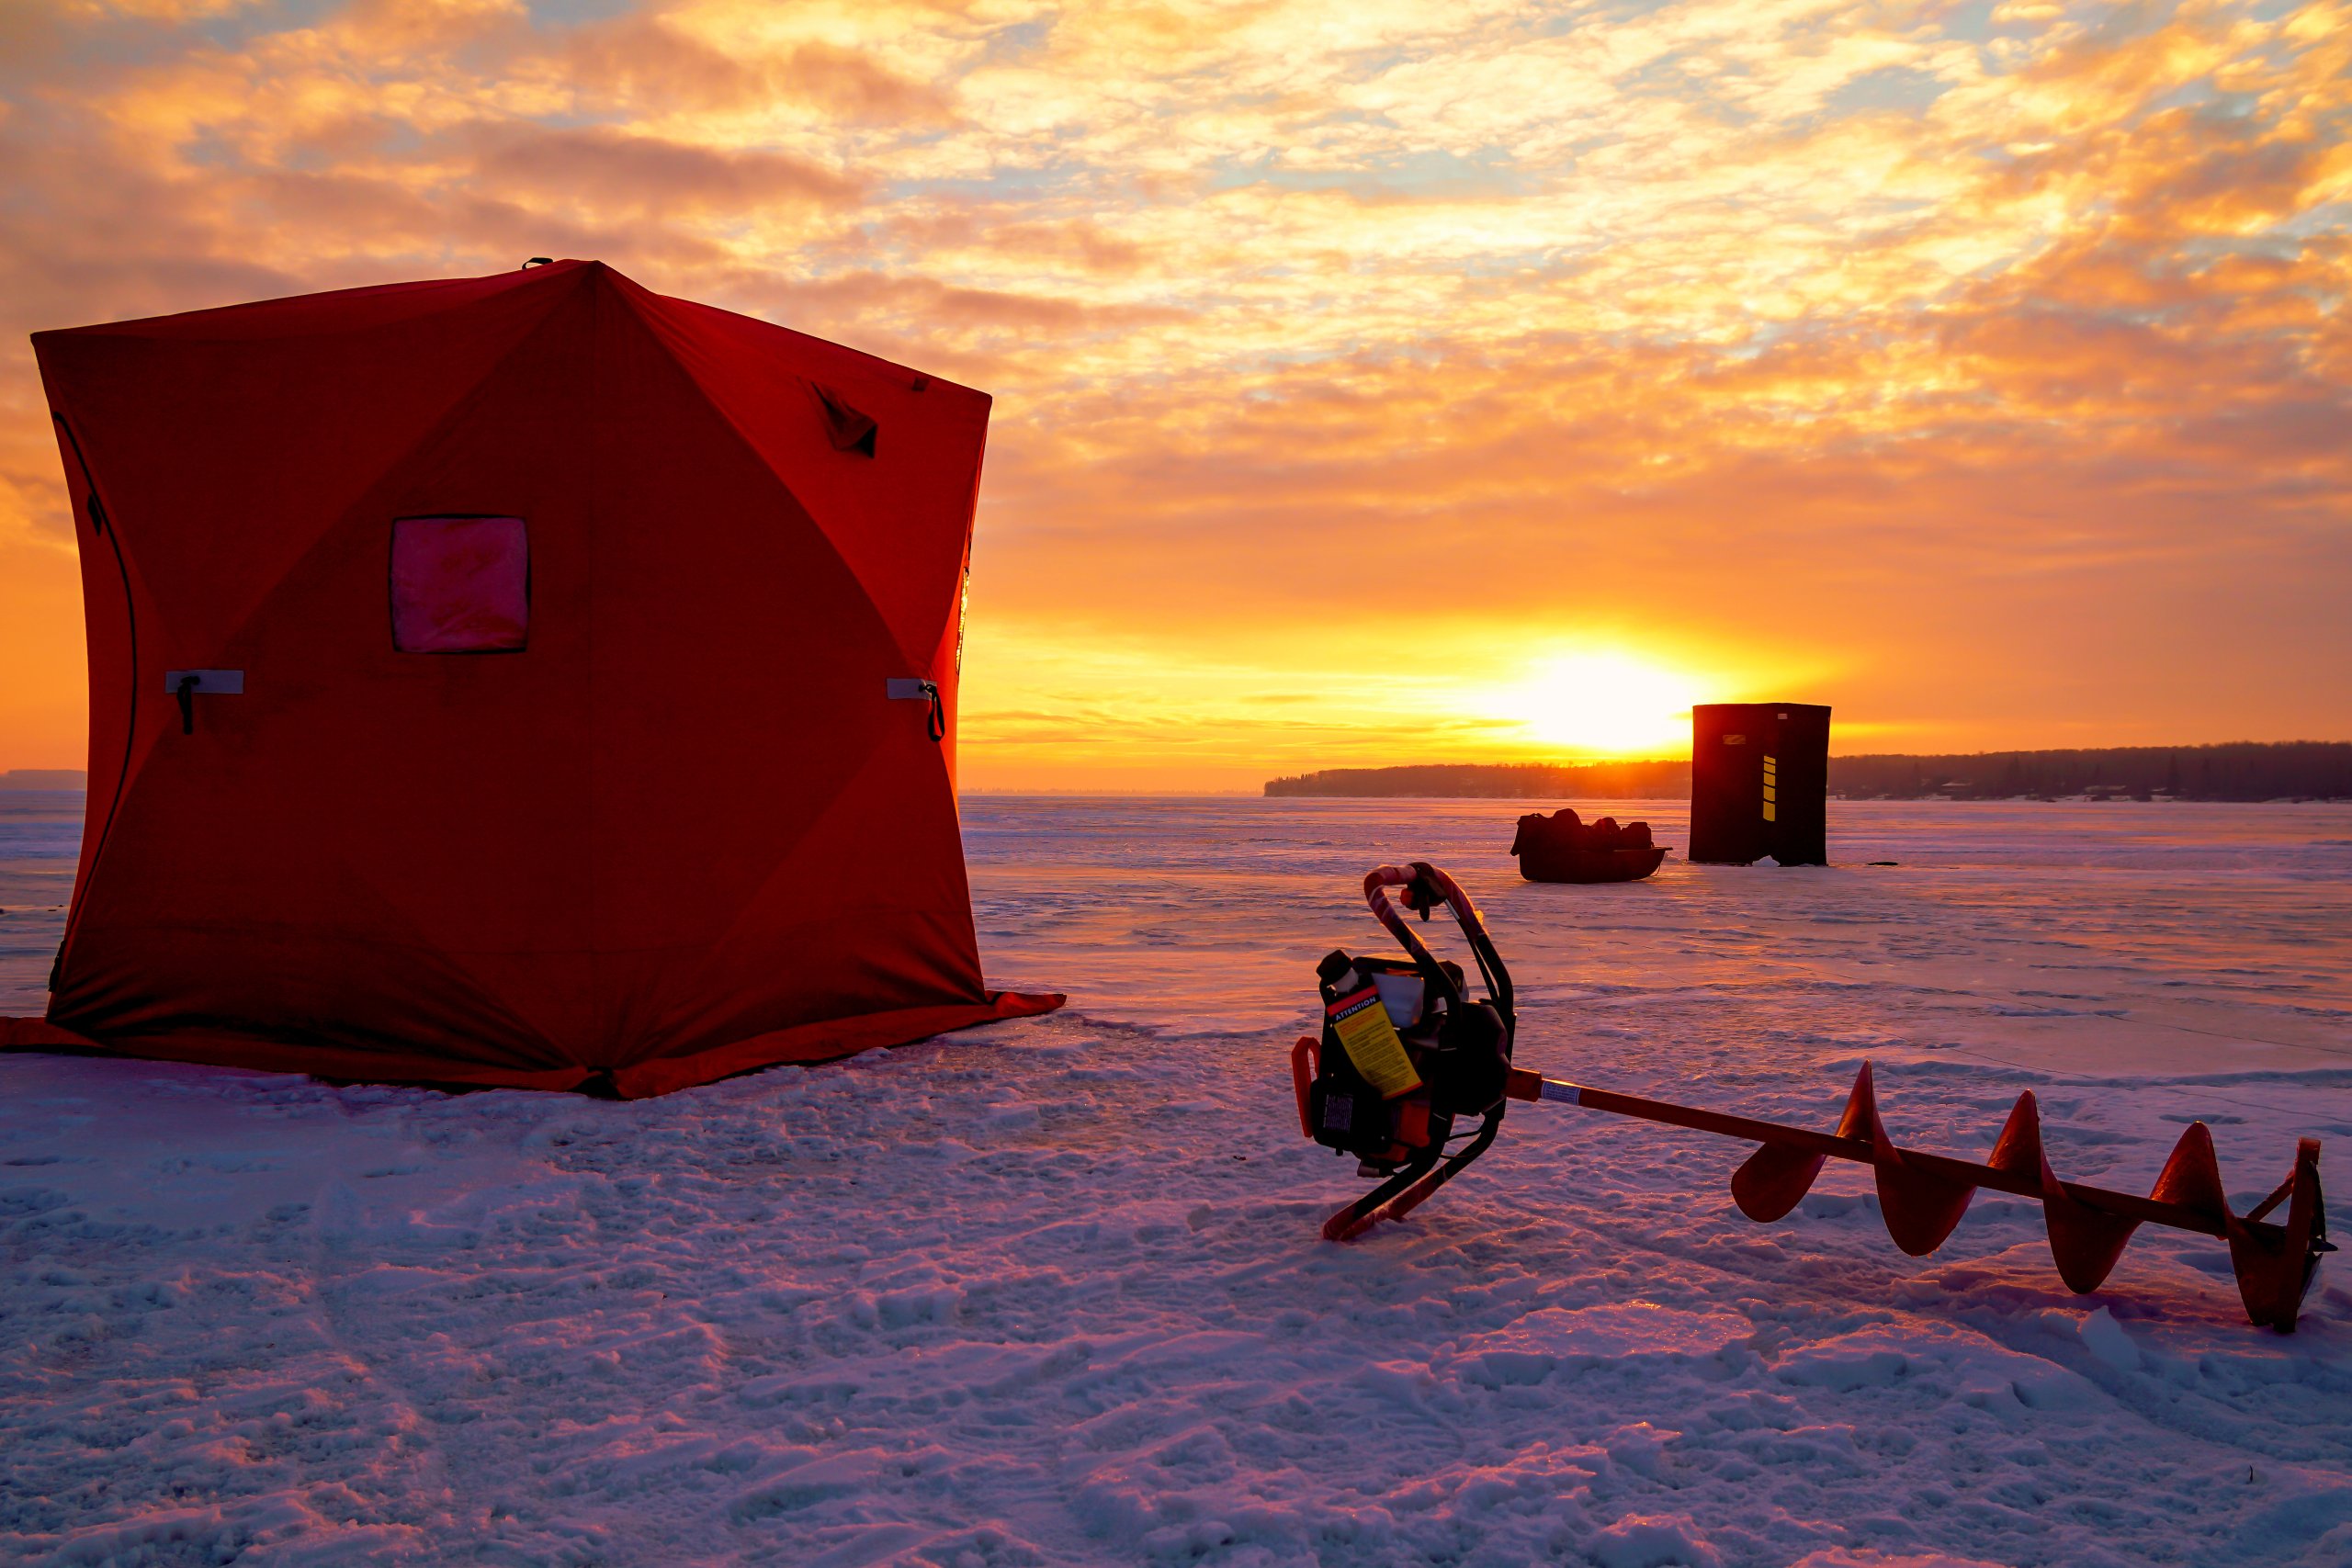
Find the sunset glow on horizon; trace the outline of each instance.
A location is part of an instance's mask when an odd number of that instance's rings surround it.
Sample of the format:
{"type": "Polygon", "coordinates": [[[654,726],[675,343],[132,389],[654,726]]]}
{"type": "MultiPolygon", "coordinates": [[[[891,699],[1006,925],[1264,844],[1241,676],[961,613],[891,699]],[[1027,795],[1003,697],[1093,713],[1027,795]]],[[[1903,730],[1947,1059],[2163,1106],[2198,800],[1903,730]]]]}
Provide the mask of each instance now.
{"type": "Polygon", "coordinates": [[[971,592],[960,761],[967,788],[1233,789],[1320,767],[1677,753],[1691,703],[1775,698],[1833,704],[1844,752],[2352,737],[2352,7],[2342,4],[1458,3],[1261,0],[1197,6],[492,0],[58,0],[0,19],[0,768],[84,765],[80,587],[61,475],[27,333],[351,285],[508,270],[528,255],[598,256],[650,288],[783,321],[994,393],[971,592]]]}
{"type": "Polygon", "coordinates": [[[1619,651],[1558,657],[1544,662],[1532,679],[1507,697],[1509,709],[1522,716],[1530,740],[1550,750],[1608,757],[1672,755],[1689,740],[1691,705],[1700,699],[1698,684],[1686,676],[1619,651]]]}

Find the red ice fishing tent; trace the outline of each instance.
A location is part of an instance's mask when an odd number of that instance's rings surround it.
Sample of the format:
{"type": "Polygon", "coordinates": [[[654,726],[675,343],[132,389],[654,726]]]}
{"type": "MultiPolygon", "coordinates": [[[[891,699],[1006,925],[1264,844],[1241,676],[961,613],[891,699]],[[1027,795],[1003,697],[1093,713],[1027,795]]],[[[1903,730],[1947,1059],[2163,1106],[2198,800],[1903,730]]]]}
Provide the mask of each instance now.
{"type": "Polygon", "coordinates": [[[0,1025],[18,1046],[89,1042],[124,1054],[353,1077],[655,1094],[773,1063],[821,1059],[1053,1007],[1061,998],[989,992],[980,976],[957,822],[954,765],[963,596],[989,399],[984,394],[747,317],[650,293],[599,263],[567,261],[498,276],[362,288],[35,336],[76,517],[86,600],[92,716],[88,823],[47,1021],[0,1025]]]}

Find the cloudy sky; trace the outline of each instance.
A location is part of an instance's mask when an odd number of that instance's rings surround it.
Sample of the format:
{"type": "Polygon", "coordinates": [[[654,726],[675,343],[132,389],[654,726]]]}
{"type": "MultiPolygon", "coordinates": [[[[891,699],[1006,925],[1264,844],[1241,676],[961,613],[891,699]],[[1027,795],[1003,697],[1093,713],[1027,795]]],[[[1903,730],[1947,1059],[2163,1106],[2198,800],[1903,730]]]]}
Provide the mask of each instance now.
{"type": "Polygon", "coordinates": [[[2352,736],[2352,8],[2344,5],[1317,0],[1136,5],[332,0],[0,0],[0,767],[82,764],[80,596],[64,495],[26,333],[312,289],[507,269],[529,255],[602,257],[650,287],[768,317],[978,386],[997,395],[973,585],[963,764],[967,787],[1229,788],[1318,765],[1675,750],[1676,714],[1695,698],[1786,697],[1837,705],[1840,751],[2352,736]]]}

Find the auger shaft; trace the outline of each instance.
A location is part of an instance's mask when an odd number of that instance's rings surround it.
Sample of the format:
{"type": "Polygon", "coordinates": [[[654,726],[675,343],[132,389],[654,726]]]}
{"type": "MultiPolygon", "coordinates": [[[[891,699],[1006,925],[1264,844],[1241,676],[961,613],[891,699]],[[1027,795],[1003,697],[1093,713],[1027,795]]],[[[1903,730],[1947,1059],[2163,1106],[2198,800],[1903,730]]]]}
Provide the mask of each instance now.
{"type": "Polygon", "coordinates": [[[2067,1286],[2086,1294],[2102,1283],[2140,1224],[2156,1224],[2226,1241],[2246,1313],[2256,1324],[2291,1333],[2328,1241],[2317,1173],[2319,1141],[2302,1139],[2288,1179],[2244,1217],[2231,1212],[2209,1131],[2200,1122],[2185,1130],[2151,1193],[2144,1196],[2056,1179],[2041,1143],[2038,1108],[2031,1091],[2021,1092],[1988,1162],[1973,1162],[1897,1146],[1888,1135],[1877,1111],[1870,1066],[1859,1072],[1836,1133],[1826,1133],[1602,1089],[1514,1068],[1507,1096],[1525,1101],[1552,1101],[1753,1142],[1758,1145],[1732,1179],[1735,1201],[1759,1224],[1780,1220],[1800,1201],[1827,1158],[1871,1166],[1883,1219],[1899,1247],[1915,1257],[1933,1253],[1957,1225],[1976,1189],[1989,1189],[2043,1203],[2053,1259],[2067,1286]],[[2281,1223],[2262,1219],[2284,1201],[2288,1208],[2281,1223]]]}
{"type": "MultiPolygon", "coordinates": [[[[1843,1136],[1661,1101],[1524,1073],[1515,1074],[1509,1091],[1513,1098],[1575,1104],[1583,1108],[1804,1151],[1867,1165],[1875,1163],[1869,1139],[1843,1136]],[[1522,1092],[1521,1079],[1535,1079],[1540,1093],[1522,1092]]],[[[2154,1223],[2221,1238],[2227,1233],[2220,1217],[2184,1205],[2084,1184],[2061,1182],[2064,1191],[2077,1202],[2141,1223],[2154,1223]]],[[[1905,1164],[1928,1175],[2039,1201],[2044,1196],[2039,1182],[2022,1174],[1906,1148],[1899,1151],[1905,1164]]]]}

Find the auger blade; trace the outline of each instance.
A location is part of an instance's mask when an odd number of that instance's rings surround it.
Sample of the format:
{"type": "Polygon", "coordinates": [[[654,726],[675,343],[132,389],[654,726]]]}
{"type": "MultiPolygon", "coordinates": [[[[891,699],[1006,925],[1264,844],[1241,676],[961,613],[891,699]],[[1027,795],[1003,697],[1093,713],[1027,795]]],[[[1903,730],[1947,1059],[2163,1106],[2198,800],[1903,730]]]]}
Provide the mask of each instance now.
{"type": "Polygon", "coordinates": [[[2289,1214],[2282,1229],[2254,1223],[2278,1201],[2277,1193],[2245,1219],[2230,1218],[2227,1238],[2243,1303],[2253,1322],[2291,1333],[2305,1297],[2317,1277],[2322,1255],[2333,1250],[2324,1235],[2324,1213],[2317,1171],[2319,1141],[2307,1138],[2299,1141],[2295,1163],[2283,1190],[2289,1194],[2289,1214]]]}
{"type": "Polygon", "coordinates": [[[1826,1163],[1826,1156],[1785,1145],[1767,1143],[1757,1148],[1733,1175],[1730,1187],[1736,1205],[1751,1221],[1769,1224],[1785,1216],[1803,1200],[1826,1163]]]}
{"type": "Polygon", "coordinates": [[[2299,1139],[2295,1164],[2284,1188],[2244,1219],[2231,1212],[2209,1128],[2199,1121],[2185,1130],[2150,1196],[2153,1200],[2181,1205],[2207,1220],[2227,1243],[2243,1304],[2254,1323],[2291,1333],[2324,1253],[2328,1251],[2317,1171],[2318,1140],[2299,1139]],[[2289,1217],[2284,1226],[2259,1224],[2259,1218],[2283,1195],[2289,1198],[2289,1217]]]}
{"type": "Polygon", "coordinates": [[[2057,1179],[2048,1161],[2041,1135],[2037,1102],[2030,1090],[2021,1092],[1987,1162],[1995,1170],[2018,1177],[2033,1185],[2043,1204],[2046,1232],[2055,1267],[2066,1287],[2079,1295],[2095,1292],[2111,1272],[2140,1221],[2091,1208],[2075,1201],[2057,1179]]]}
{"type": "MultiPolygon", "coordinates": [[[[1735,1172],[1731,1184],[1736,1203],[1749,1219],[1760,1224],[1772,1224],[1792,1211],[1809,1190],[1826,1163],[1826,1155],[1797,1145],[1767,1140],[1735,1172]]],[[[1834,1137],[1851,1139],[1865,1136],[1864,1128],[1874,1115],[1870,1066],[1865,1062],[1850,1091],[1834,1137]]]]}
{"type": "Polygon", "coordinates": [[[1883,1221],[1898,1247],[1909,1256],[1923,1257],[1935,1252],[1954,1230],[1972,1200],[1976,1184],[1927,1170],[1907,1157],[1886,1133],[1876,1106],[1870,1065],[1864,1063],[1852,1089],[1839,1135],[1866,1137],[1871,1146],[1871,1162],[1883,1221]]]}
{"type": "Polygon", "coordinates": [[[2201,1122],[2191,1122],[2179,1138],[2150,1193],[2152,1200],[2178,1205],[2210,1219],[2220,1235],[2230,1214],[2210,1129],[2201,1122]]]}

